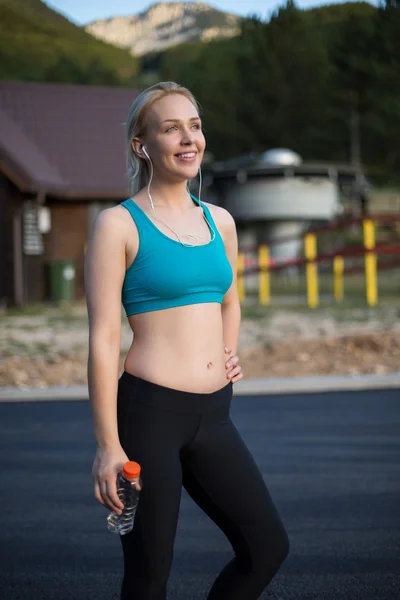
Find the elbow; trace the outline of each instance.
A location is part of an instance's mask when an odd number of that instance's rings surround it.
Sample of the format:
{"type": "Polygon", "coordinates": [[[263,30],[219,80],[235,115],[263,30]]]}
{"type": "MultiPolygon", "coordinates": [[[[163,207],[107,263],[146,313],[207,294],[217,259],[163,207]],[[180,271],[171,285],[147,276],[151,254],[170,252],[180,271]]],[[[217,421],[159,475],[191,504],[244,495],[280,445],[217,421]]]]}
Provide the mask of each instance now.
{"type": "Polygon", "coordinates": [[[121,342],[121,328],[109,327],[103,326],[105,327],[100,327],[92,328],[89,333],[89,348],[96,348],[107,347],[112,348],[117,346],[119,349],[121,342]]]}

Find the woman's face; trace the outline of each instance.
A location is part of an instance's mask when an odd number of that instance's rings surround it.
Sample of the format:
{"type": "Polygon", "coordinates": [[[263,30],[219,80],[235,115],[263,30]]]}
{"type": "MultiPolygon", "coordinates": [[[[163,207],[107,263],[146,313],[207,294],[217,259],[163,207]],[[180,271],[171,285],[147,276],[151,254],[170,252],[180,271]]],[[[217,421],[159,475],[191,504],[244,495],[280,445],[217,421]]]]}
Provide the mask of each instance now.
{"type": "Polygon", "coordinates": [[[205,146],[205,140],[202,130],[201,121],[195,106],[185,96],[178,94],[170,94],[156,101],[152,106],[146,116],[146,133],[142,141],[152,161],[155,172],[166,179],[176,182],[193,178],[197,175],[203,157],[205,146]]]}

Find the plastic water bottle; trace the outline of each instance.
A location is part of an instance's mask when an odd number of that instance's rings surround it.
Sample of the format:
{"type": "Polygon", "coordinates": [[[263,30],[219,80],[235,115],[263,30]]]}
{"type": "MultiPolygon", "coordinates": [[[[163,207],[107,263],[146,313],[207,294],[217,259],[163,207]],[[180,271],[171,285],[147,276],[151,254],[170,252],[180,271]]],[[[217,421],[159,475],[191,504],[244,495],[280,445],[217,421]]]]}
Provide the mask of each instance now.
{"type": "Polygon", "coordinates": [[[141,468],[139,464],[133,461],[128,461],[123,466],[122,472],[118,474],[117,487],[117,493],[119,498],[124,505],[121,515],[114,511],[110,512],[107,518],[107,526],[110,531],[122,535],[127,534],[132,530],[134,523],[134,519],[139,498],[140,491],[136,489],[136,483],[139,482],[140,489],[142,486],[142,481],[140,476],[141,468]]]}

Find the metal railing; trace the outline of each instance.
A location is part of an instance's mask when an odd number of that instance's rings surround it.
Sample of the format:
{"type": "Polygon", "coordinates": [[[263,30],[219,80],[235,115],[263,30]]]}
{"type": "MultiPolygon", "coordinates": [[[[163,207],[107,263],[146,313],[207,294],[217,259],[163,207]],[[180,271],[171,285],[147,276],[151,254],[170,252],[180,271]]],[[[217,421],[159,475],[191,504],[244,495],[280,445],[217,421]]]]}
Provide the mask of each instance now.
{"type": "Polygon", "coordinates": [[[246,278],[250,275],[258,274],[258,300],[260,305],[269,306],[271,299],[271,274],[278,271],[282,272],[294,267],[300,271],[304,267],[307,303],[311,309],[319,305],[319,276],[318,265],[331,265],[333,297],[338,303],[344,299],[344,276],[364,272],[366,302],[370,306],[375,306],[378,302],[378,271],[400,268],[400,215],[372,215],[365,218],[359,217],[351,218],[310,230],[297,238],[287,236],[270,240],[269,244],[260,245],[257,249],[256,256],[249,256],[242,248],[238,255],[237,280],[239,299],[243,303],[246,297],[246,278]],[[359,227],[362,234],[362,244],[357,246],[343,247],[333,252],[318,252],[318,247],[323,235],[329,232],[338,232],[356,228],[359,227]],[[295,240],[300,240],[303,248],[302,256],[278,261],[271,259],[271,249],[274,245],[295,240]],[[391,240],[377,241],[376,229],[378,224],[391,228],[391,240]],[[354,265],[350,259],[363,256],[363,266],[354,265]],[[379,261],[380,256],[393,256],[392,260],[379,261]]]}

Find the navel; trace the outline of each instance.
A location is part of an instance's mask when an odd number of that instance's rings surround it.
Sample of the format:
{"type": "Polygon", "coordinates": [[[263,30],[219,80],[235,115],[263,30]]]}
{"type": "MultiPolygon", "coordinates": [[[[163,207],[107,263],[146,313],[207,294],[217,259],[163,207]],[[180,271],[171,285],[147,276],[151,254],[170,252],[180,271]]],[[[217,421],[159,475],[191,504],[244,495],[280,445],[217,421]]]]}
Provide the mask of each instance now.
{"type": "Polygon", "coordinates": [[[210,361],[207,365],[207,369],[211,369],[212,368],[212,364],[214,364],[210,361]]]}

